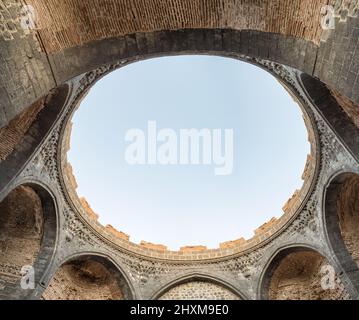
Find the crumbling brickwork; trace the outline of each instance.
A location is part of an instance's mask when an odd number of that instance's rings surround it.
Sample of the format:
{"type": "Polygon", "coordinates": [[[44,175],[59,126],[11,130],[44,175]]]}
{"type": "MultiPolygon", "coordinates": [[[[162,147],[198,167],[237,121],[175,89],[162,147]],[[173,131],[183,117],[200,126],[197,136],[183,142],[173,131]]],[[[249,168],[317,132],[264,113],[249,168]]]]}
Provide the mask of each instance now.
{"type": "Polygon", "coordinates": [[[43,295],[44,300],[123,300],[123,295],[114,277],[101,263],[89,260],[91,261],[85,261],[73,262],[66,264],[60,268],[54,277],[43,295]]]}
{"type": "Polygon", "coordinates": [[[292,253],[284,258],[274,272],[271,279],[269,291],[269,298],[272,300],[344,300],[350,298],[336,275],[333,278],[333,287],[331,288],[322,286],[328,275],[322,267],[326,266],[330,267],[326,259],[316,252],[312,251],[302,251],[292,253]]]}

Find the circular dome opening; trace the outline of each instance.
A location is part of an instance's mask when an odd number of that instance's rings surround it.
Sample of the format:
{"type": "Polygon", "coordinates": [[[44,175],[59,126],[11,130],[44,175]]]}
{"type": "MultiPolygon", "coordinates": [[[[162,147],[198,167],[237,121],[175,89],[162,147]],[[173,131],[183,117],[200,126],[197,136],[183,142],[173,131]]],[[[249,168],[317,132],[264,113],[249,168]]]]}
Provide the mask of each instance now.
{"type": "Polygon", "coordinates": [[[289,211],[303,184],[303,176],[311,149],[302,110],[281,84],[267,72],[250,64],[227,58],[203,56],[178,56],[152,59],[129,65],[113,72],[98,82],[89,92],[74,115],[71,134],[71,148],[67,155],[69,164],[68,172],[84,207],[94,217],[99,217],[99,222],[131,236],[131,241],[138,243],[144,240],[157,244],[162,243],[172,250],[189,245],[217,248],[220,242],[225,247],[228,240],[250,238],[268,221],[273,221],[289,211]]]}

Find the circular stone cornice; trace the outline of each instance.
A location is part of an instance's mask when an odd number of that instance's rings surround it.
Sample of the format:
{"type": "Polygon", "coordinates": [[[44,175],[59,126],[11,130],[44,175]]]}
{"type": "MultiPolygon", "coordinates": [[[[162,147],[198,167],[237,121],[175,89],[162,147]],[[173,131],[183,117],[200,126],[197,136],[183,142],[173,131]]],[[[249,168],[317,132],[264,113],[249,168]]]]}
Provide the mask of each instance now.
{"type": "MultiPolygon", "coordinates": [[[[55,134],[58,145],[56,154],[57,162],[59,183],[69,206],[78,218],[80,222],[88,228],[100,239],[107,242],[115,248],[125,250],[131,255],[135,254],[143,257],[177,261],[187,261],[228,259],[230,257],[247,254],[271,242],[286,230],[306,207],[313,207],[308,201],[316,186],[320,170],[320,150],[319,135],[313,108],[305,97],[297,82],[297,71],[285,66],[268,61],[241,55],[223,53],[221,56],[232,58],[253,64],[272,74],[298,102],[304,114],[312,148],[311,160],[307,164],[307,177],[301,190],[292,203],[292,208],[278,219],[273,225],[268,226],[264,225],[264,230],[251,239],[246,241],[228,242],[226,248],[214,249],[191,250],[175,252],[168,251],[161,247],[157,249],[152,246],[145,246],[132,243],[127,239],[115,235],[95,220],[90,218],[79,199],[66,171],[67,162],[66,156],[69,140],[69,124],[74,113],[79,106],[82,99],[97,81],[111,72],[122,67],[134,62],[154,57],[137,57],[133,59],[125,59],[115,64],[104,66],[89,72],[75,80],[74,91],[67,105],[55,134]]],[[[70,212],[64,215],[70,216],[70,212]]]]}

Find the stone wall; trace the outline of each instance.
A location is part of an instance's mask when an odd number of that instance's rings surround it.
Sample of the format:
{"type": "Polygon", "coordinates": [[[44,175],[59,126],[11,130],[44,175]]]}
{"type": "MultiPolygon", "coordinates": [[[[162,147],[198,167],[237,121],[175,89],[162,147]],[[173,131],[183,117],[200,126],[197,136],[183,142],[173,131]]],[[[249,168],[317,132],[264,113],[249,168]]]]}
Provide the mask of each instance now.
{"type": "Polygon", "coordinates": [[[238,296],[231,291],[220,285],[215,284],[210,282],[200,281],[195,281],[191,282],[185,283],[172,288],[160,297],[159,300],[241,300],[238,296]]]}

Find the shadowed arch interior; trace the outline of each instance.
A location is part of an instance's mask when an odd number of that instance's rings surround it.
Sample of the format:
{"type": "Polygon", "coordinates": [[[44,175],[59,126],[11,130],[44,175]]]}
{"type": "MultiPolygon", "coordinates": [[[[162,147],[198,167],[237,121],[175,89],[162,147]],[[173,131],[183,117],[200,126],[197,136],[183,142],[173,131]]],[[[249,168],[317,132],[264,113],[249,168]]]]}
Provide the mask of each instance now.
{"type": "Polygon", "coordinates": [[[74,258],[62,265],[56,272],[47,288],[43,294],[42,299],[47,300],[129,300],[133,299],[130,289],[127,282],[121,272],[114,264],[104,257],[88,255],[74,258]]]}
{"type": "Polygon", "coordinates": [[[55,249],[57,230],[57,218],[55,205],[53,199],[46,189],[36,184],[25,184],[19,186],[9,193],[5,199],[0,203],[0,245],[1,249],[0,262],[0,282],[2,290],[0,290],[0,297],[12,298],[13,297],[29,297],[36,294],[37,290],[22,290],[20,281],[24,275],[23,268],[27,266],[33,267],[35,278],[30,280],[36,282],[30,287],[36,289],[45,273],[51,261],[55,249]]]}
{"type": "Polygon", "coordinates": [[[340,262],[340,264],[345,272],[349,277],[357,291],[359,287],[359,259],[358,255],[359,249],[359,240],[358,236],[359,228],[359,175],[354,173],[345,172],[339,174],[332,179],[325,192],[324,215],[325,225],[328,239],[334,253],[340,262]]]}
{"type": "Polygon", "coordinates": [[[294,248],[288,248],[281,251],[274,256],[266,270],[261,285],[261,294],[263,299],[272,300],[337,300],[348,299],[348,295],[344,287],[341,283],[334,270],[325,257],[324,257],[316,251],[306,248],[296,247],[294,248]]]}
{"type": "Polygon", "coordinates": [[[359,174],[349,174],[346,178],[341,185],[336,205],[338,214],[340,227],[342,236],[347,248],[353,259],[359,268],[359,174]]]}

